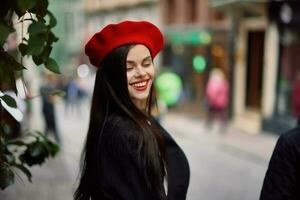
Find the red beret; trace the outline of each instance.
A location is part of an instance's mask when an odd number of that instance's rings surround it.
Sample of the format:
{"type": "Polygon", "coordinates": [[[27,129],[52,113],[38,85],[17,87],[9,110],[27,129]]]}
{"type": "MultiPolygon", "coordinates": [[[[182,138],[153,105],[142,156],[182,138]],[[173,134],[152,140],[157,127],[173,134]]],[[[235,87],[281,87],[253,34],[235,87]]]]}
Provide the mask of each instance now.
{"type": "Polygon", "coordinates": [[[164,41],[163,36],[160,30],[153,24],[149,22],[145,21],[124,21],[116,24],[110,24],[105,27],[99,32],[95,33],[85,46],[85,52],[88,57],[90,61],[94,66],[99,67],[104,58],[114,49],[123,45],[130,44],[142,44],[148,47],[153,59],[157,54],[164,46],[164,41]]]}

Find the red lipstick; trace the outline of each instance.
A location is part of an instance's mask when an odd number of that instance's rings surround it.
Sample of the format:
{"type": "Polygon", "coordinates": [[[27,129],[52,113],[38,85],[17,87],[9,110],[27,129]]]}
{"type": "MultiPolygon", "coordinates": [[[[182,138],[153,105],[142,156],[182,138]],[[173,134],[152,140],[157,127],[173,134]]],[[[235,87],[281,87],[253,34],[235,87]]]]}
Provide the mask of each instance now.
{"type": "Polygon", "coordinates": [[[142,80],[136,81],[132,83],[129,84],[136,90],[139,91],[143,91],[147,89],[148,85],[149,79],[147,80],[142,80]]]}

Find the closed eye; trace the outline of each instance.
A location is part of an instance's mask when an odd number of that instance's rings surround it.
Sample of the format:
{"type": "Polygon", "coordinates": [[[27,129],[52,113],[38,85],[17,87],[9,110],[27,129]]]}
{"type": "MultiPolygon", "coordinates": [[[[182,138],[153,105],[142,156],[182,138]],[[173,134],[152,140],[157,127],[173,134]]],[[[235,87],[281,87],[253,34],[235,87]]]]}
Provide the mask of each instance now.
{"type": "Polygon", "coordinates": [[[143,66],[146,67],[150,66],[152,63],[144,63],[143,66]]]}
{"type": "Polygon", "coordinates": [[[133,66],[127,66],[126,69],[128,71],[132,70],[133,68],[133,66]]]}

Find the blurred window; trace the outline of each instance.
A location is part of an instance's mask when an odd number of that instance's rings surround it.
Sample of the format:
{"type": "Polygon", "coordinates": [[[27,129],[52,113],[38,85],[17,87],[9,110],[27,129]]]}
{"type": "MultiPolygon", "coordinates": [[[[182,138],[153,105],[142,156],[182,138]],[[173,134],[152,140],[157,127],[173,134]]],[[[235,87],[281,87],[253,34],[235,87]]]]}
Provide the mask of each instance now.
{"type": "Polygon", "coordinates": [[[262,91],[263,69],[264,44],[264,38],[265,32],[263,31],[250,31],[248,34],[248,55],[247,68],[246,101],[246,106],[251,109],[260,110],[261,108],[262,91]]]}
{"type": "Polygon", "coordinates": [[[197,4],[197,0],[188,0],[186,1],[187,5],[186,9],[187,19],[187,23],[195,23],[197,19],[197,8],[198,10],[197,4]]]}
{"type": "Polygon", "coordinates": [[[212,11],[212,19],[215,21],[221,21],[225,19],[223,18],[225,18],[223,13],[218,11],[212,11]]]}
{"type": "Polygon", "coordinates": [[[293,112],[292,101],[293,101],[292,97],[293,87],[298,77],[300,66],[299,51],[300,53],[300,31],[293,30],[295,31],[285,31],[281,36],[280,60],[279,61],[279,70],[277,87],[278,89],[277,98],[276,111],[278,115],[282,115],[284,116],[289,115],[293,115],[294,111],[293,112]]]}
{"type": "Polygon", "coordinates": [[[175,0],[166,0],[166,24],[171,24],[175,22],[175,17],[176,7],[175,3],[176,4],[175,0]]]}

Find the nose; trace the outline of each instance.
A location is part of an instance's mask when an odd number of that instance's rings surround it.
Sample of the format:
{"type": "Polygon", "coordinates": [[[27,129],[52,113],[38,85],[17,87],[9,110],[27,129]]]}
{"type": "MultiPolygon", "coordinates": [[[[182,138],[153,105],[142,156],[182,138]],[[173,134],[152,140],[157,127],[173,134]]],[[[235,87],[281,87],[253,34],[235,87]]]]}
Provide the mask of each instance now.
{"type": "Polygon", "coordinates": [[[136,71],[135,75],[138,77],[141,76],[145,76],[146,74],[146,70],[140,65],[136,67],[136,71]]]}

